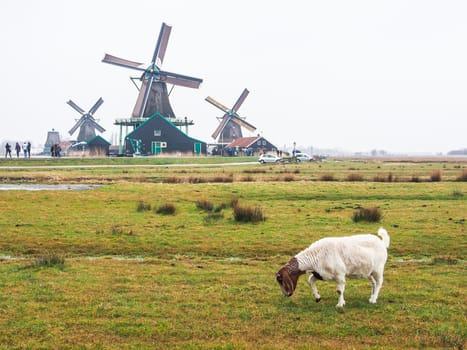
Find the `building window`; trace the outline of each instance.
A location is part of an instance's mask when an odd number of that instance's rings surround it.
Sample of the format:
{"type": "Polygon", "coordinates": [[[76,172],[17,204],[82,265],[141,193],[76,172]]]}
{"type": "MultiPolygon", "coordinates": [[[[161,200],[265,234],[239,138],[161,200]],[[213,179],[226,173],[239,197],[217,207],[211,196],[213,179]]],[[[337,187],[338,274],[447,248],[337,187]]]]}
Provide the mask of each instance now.
{"type": "Polygon", "coordinates": [[[160,129],[156,129],[155,131],[154,129],[154,136],[161,136],[161,130],[160,129]]]}

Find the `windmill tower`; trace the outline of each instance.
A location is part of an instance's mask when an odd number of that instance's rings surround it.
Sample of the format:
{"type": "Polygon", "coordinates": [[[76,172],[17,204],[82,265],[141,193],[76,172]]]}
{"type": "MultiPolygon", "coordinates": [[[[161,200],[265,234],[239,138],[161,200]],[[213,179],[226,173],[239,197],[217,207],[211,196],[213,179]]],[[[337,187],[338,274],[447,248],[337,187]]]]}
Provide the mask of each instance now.
{"type": "Polygon", "coordinates": [[[244,120],[245,118],[240,117],[237,112],[249,93],[249,91],[245,88],[241,95],[231,109],[229,109],[209,96],[205,100],[224,112],[223,117],[218,118],[220,123],[212,135],[213,139],[217,139],[217,143],[226,144],[242,137],[241,127],[243,127],[250,131],[257,130],[254,126],[244,120]]]}
{"type": "Polygon", "coordinates": [[[46,154],[50,154],[51,152],[51,147],[56,144],[60,144],[60,136],[58,131],[55,131],[55,129],[50,130],[52,131],[48,131],[47,138],[44,147],[43,153],[46,154]]]}
{"type": "Polygon", "coordinates": [[[175,85],[193,88],[198,88],[202,82],[202,79],[192,77],[161,70],[161,66],[163,62],[171,31],[171,27],[163,22],[151,61],[148,67],[144,68],[143,63],[136,62],[120,58],[106,54],[102,61],[103,62],[135,70],[142,72],[141,79],[141,84],[137,100],[132,113],[132,118],[148,118],[157,112],[169,119],[176,119],[175,115],[169,103],[169,94],[167,88],[167,83],[175,85]]]}
{"type": "Polygon", "coordinates": [[[102,104],[104,102],[102,98],[99,99],[90,110],[86,112],[71,100],[67,102],[71,107],[81,114],[81,118],[77,120],[76,124],[69,130],[69,134],[72,136],[79,127],[80,129],[77,140],[78,142],[87,141],[95,137],[96,135],[95,129],[102,133],[106,130],[97,123],[93,116],[96,111],[102,104]]]}

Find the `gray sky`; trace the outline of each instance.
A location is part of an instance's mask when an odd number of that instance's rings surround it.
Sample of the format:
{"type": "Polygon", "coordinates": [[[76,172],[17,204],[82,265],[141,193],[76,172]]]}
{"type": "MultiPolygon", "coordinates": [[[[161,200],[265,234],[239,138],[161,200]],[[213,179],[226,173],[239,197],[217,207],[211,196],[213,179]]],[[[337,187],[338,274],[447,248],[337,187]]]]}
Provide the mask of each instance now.
{"type": "Polygon", "coordinates": [[[113,119],[130,116],[138,93],[128,76],[135,76],[134,71],[100,62],[105,53],[140,62],[150,62],[162,21],[173,27],[162,69],[205,79],[199,90],[175,86],[170,98],[172,107],[178,118],[187,117],[196,121],[189,134],[208,143],[222,113],[203,99],[209,95],[230,108],[246,87],[251,92],[238,112],[267,139],[279,147],[290,147],[294,141],[302,147],[337,148],[352,151],[369,151],[376,148],[394,152],[442,152],[467,147],[467,0],[318,1],[314,0],[278,1],[153,0],[113,1],[2,0],[0,4],[0,86],[2,117],[0,140],[31,140],[36,146],[45,143],[47,131],[55,128],[65,139],[79,114],[65,103],[70,99],[87,111],[101,96],[105,101],[95,116],[107,131],[103,136],[110,140],[118,131],[113,119]]]}

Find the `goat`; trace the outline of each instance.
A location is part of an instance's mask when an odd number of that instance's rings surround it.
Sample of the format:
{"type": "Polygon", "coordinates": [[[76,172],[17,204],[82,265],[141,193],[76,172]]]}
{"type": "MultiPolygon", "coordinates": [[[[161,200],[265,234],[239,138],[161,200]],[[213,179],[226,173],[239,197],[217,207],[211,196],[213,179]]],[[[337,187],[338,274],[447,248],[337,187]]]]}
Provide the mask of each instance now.
{"type": "Polygon", "coordinates": [[[279,284],[284,295],[288,297],[292,296],[300,276],[306,273],[310,273],[308,282],[317,303],[322,299],[315,284],[316,280],[335,281],[337,286],[338,300],[337,308],[345,305],[344,295],[346,276],[350,278],[368,278],[373,286],[369,302],[375,305],[383,282],[384,267],[387,260],[387,250],[391,239],[384,228],[379,228],[378,235],[381,239],[372,234],[365,234],[342,237],[331,237],[318,240],[296,255],[276,273],[276,279],[279,284]]]}

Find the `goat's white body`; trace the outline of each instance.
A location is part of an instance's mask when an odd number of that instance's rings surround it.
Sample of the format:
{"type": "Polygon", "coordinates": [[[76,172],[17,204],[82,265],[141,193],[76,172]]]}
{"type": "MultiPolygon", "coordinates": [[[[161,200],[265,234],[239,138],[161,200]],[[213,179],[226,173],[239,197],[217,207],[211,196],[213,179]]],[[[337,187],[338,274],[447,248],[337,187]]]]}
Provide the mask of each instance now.
{"type": "Polygon", "coordinates": [[[315,282],[318,278],[327,281],[335,281],[337,285],[337,290],[339,297],[337,306],[341,307],[345,305],[344,295],[345,283],[345,278],[368,278],[372,285],[372,293],[370,299],[370,303],[376,303],[379,292],[383,282],[384,267],[387,260],[387,249],[389,245],[389,237],[385,229],[381,228],[377,232],[381,239],[372,234],[358,235],[343,237],[338,237],[324,238],[317,241],[295,256],[298,262],[299,270],[312,273],[308,280],[310,286],[316,299],[319,300],[320,296],[316,287],[315,282]]]}

